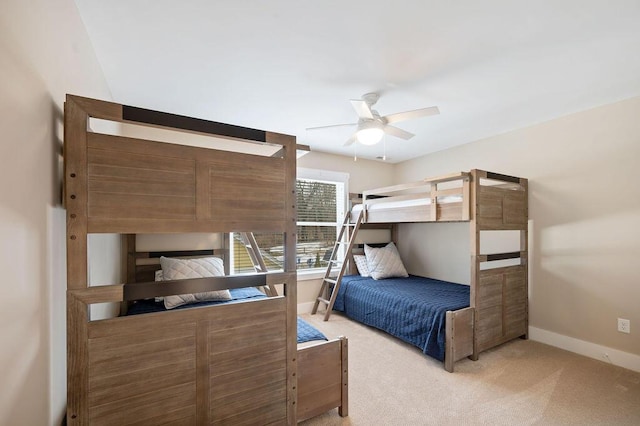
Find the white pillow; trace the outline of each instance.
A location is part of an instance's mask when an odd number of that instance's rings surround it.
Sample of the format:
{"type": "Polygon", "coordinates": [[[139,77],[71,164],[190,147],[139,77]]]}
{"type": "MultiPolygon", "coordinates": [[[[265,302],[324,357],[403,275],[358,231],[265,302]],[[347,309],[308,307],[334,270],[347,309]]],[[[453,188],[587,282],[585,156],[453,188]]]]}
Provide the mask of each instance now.
{"type": "Polygon", "coordinates": [[[394,277],[408,277],[408,274],[404,266],[394,243],[390,242],[385,247],[379,248],[375,248],[365,245],[365,254],[370,274],[375,280],[394,277]]]}
{"type": "Polygon", "coordinates": [[[362,277],[368,277],[371,275],[370,274],[367,262],[366,257],[365,255],[354,255],[353,258],[356,266],[359,273],[362,277]]]}
{"type": "MultiPolygon", "coordinates": [[[[224,265],[221,258],[211,257],[191,259],[181,259],[161,257],[160,262],[162,269],[163,280],[174,280],[220,276],[224,276],[224,265]]],[[[229,290],[219,290],[199,293],[168,296],[164,296],[164,304],[166,309],[171,309],[184,304],[208,301],[231,300],[231,295],[229,290]]]]}

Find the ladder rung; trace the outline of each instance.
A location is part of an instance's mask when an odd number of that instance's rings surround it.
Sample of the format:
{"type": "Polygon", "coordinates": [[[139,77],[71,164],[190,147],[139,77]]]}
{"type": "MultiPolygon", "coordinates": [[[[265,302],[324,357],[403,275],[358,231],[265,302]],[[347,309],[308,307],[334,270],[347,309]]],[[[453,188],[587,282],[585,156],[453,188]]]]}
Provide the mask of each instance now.
{"type": "Polygon", "coordinates": [[[326,304],[327,305],[329,305],[330,301],[321,297],[318,297],[317,299],[318,301],[326,304]]]}
{"type": "Polygon", "coordinates": [[[325,278],[324,281],[332,284],[336,284],[338,282],[335,279],[325,278]]]}
{"type": "Polygon", "coordinates": [[[336,259],[333,259],[329,261],[332,263],[337,264],[343,263],[341,261],[336,259]]]}

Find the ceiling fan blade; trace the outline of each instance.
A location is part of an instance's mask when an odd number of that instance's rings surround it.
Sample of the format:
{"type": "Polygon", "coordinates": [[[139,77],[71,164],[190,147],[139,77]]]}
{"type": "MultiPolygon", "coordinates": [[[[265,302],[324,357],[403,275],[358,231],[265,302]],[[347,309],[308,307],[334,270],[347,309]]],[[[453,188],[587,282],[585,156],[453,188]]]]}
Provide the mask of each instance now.
{"type": "Polygon", "coordinates": [[[350,100],[351,103],[358,116],[359,117],[365,119],[374,119],[374,116],[369,105],[363,100],[350,100]]]}
{"type": "Polygon", "coordinates": [[[306,128],[306,130],[317,130],[330,128],[343,127],[348,127],[355,126],[358,124],[356,123],[347,123],[343,124],[340,124],[323,126],[306,128]]]}
{"type": "Polygon", "coordinates": [[[386,134],[400,138],[406,140],[411,139],[414,135],[414,134],[393,126],[386,125],[383,129],[386,134]]]}
{"type": "Polygon", "coordinates": [[[344,146],[349,146],[353,144],[356,140],[355,134],[354,134],[345,142],[344,146]]]}
{"type": "Polygon", "coordinates": [[[392,114],[383,117],[386,121],[387,124],[392,124],[398,122],[416,118],[424,117],[434,115],[440,114],[438,107],[434,106],[432,107],[424,108],[408,111],[392,114]]]}

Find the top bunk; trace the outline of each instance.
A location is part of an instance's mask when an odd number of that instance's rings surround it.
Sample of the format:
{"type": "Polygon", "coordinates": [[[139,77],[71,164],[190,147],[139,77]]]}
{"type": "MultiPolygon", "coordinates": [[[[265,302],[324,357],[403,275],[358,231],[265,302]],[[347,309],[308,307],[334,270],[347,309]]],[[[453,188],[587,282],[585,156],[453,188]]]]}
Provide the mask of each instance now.
{"type": "Polygon", "coordinates": [[[70,226],[82,228],[88,233],[168,233],[253,231],[285,232],[288,224],[295,220],[296,138],[292,136],[155,111],[76,96],[68,95],[65,104],[65,202],[68,211],[73,211],[70,226]]]}
{"type": "Polygon", "coordinates": [[[526,179],[475,169],[468,172],[460,172],[424,179],[418,181],[363,191],[361,198],[352,200],[353,204],[351,217],[354,223],[362,212],[362,224],[389,223],[435,222],[453,222],[478,220],[488,229],[495,227],[502,229],[510,228],[509,222],[515,220],[514,227],[519,229],[522,224],[526,224],[526,203],[527,183],[526,179]]]}

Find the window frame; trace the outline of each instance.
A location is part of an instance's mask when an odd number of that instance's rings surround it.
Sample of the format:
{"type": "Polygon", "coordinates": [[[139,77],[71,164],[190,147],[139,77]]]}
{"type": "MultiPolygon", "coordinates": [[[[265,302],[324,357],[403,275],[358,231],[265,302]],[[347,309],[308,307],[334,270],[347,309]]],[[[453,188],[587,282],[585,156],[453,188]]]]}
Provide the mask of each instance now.
{"type": "MultiPolygon", "coordinates": [[[[336,219],[335,226],[337,238],[343,218],[348,208],[349,190],[348,186],[350,177],[349,173],[299,167],[298,166],[296,180],[300,179],[335,184],[342,184],[342,197],[337,190],[336,197],[336,219]]],[[[310,279],[315,279],[323,277],[327,268],[323,267],[321,268],[311,268],[297,269],[298,276],[301,280],[310,279]]],[[[318,224],[317,222],[299,222],[296,218],[296,226],[313,226],[318,224]],[[306,225],[301,225],[303,223],[306,225]]],[[[327,225],[326,221],[319,224],[322,225],[327,225]]]]}

